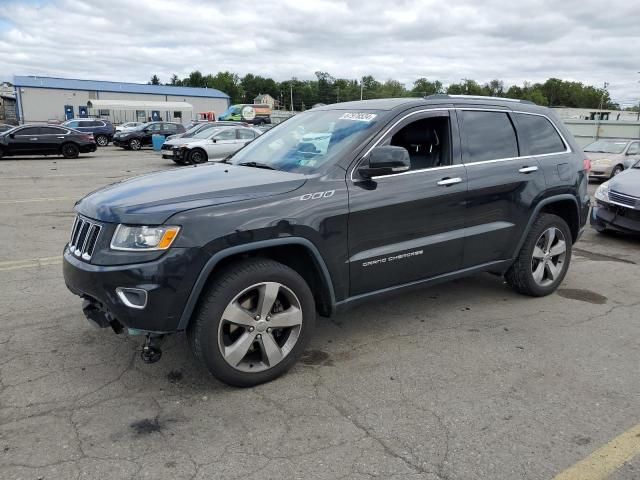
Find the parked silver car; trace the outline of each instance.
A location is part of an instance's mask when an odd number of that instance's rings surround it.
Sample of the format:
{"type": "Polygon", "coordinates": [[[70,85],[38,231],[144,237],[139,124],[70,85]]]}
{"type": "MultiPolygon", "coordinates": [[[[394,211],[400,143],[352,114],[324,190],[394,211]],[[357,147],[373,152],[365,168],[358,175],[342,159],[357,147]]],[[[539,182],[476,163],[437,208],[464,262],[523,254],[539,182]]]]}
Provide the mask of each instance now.
{"type": "Polygon", "coordinates": [[[234,153],[263,133],[253,127],[215,127],[200,132],[189,138],[178,138],[165,143],[162,147],[162,158],[169,158],[179,164],[191,164],[204,163],[210,160],[219,161],[234,153]]]}
{"type": "Polygon", "coordinates": [[[636,140],[622,139],[600,139],[582,148],[591,162],[591,169],[589,177],[596,179],[608,179],[613,177],[630,167],[640,160],[640,141],[636,140]]]}

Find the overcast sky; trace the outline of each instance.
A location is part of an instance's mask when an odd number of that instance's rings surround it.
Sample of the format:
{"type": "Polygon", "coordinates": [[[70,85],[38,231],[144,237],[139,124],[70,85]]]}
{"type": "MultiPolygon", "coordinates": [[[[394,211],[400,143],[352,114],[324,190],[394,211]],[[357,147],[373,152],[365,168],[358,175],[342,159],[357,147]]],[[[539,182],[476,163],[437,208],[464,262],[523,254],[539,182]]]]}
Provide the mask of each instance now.
{"type": "Polygon", "coordinates": [[[228,69],[242,76],[249,72],[282,80],[290,78],[311,79],[316,70],[327,71],[336,77],[357,78],[370,73],[381,81],[392,77],[410,86],[417,77],[437,78],[447,84],[469,77],[483,83],[497,77],[507,84],[541,81],[552,76],[601,86],[606,80],[614,100],[627,105],[640,101],[640,5],[637,0],[521,0],[509,2],[502,0],[347,1],[311,0],[254,1],[219,0],[0,0],[0,79],[10,80],[14,74],[43,75],[115,81],[146,82],[155,72],[164,83],[175,72],[180,78],[197,69],[206,74],[228,69]]]}

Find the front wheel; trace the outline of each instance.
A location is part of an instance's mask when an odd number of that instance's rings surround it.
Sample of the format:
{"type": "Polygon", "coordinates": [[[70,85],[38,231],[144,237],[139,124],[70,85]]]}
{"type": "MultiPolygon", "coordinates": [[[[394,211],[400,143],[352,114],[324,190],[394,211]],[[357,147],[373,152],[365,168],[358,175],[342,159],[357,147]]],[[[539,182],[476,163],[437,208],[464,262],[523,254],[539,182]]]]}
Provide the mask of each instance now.
{"type": "Polygon", "coordinates": [[[203,150],[198,148],[193,150],[189,153],[189,158],[188,156],[189,163],[196,164],[206,163],[208,161],[208,157],[206,152],[203,150]]]}
{"type": "Polygon", "coordinates": [[[617,165],[613,168],[610,179],[616,176],[622,172],[623,170],[624,172],[624,167],[621,165],[617,165]]]}
{"type": "Polygon", "coordinates": [[[558,216],[551,214],[541,214],[535,221],[514,263],[507,272],[505,276],[507,283],[520,293],[531,296],[545,296],[554,292],[563,280],[570,264],[572,247],[572,238],[570,230],[565,220],[558,216]]]}
{"type": "Polygon", "coordinates": [[[134,138],[129,141],[129,146],[131,150],[137,151],[141,149],[142,148],[142,144],[140,140],[134,138]]]}
{"type": "Polygon", "coordinates": [[[311,337],[315,322],[315,305],[312,293],[307,283],[297,272],[282,264],[269,259],[250,259],[233,264],[223,272],[204,295],[200,307],[187,332],[191,347],[196,357],[202,361],[213,376],[230,385],[242,387],[254,386],[274,379],[286,372],[302,354],[311,337]]]}
{"type": "Polygon", "coordinates": [[[96,140],[96,144],[101,147],[107,146],[109,142],[109,138],[105,135],[99,135],[94,139],[96,140]]]}

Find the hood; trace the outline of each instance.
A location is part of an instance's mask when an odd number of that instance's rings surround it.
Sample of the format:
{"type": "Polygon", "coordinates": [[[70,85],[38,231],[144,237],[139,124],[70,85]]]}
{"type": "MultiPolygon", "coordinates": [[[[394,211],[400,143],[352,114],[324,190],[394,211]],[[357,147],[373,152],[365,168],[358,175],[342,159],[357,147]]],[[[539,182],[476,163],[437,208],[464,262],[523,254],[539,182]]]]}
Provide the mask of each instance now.
{"type": "Polygon", "coordinates": [[[216,163],[200,165],[153,173],[129,179],[109,186],[89,194],[76,204],[76,210],[83,215],[101,221],[113,223],[122,223],[156,225],[164,223],[170,216],[185,210],[271,196],[288,192],[301,187],[307,179],[301,174],[216,163]]]}
{"type": "Polygon", "coordinates": [[[585,156],[593,162],[598,160],[609,159],[613,162],[619,160],[622,155],[623,154],[609,153],[588,152],[584,152],[585,156]]]}
{"type": "Polygon", "coordinates": [[[609,180],[609,189],[623,194],[640,198],[640,168],[630,168],[613,177],[613,179],[609,180]]]}

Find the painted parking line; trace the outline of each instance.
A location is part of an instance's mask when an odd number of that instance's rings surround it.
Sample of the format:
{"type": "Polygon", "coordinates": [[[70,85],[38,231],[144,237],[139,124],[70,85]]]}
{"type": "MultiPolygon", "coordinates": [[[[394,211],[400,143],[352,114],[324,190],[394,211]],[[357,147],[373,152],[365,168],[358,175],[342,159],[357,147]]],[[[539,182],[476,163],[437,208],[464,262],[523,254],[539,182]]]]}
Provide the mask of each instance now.
{"type": "Polygon", "coordinates": [[[49,197],[47,198],[38,198],[20,199],[4,200],[0,200],[0,204],[16,204],[38,202],[42,202],[65,201],[75,201],[78,199],[74,197],[49,197]]]}
{"type": "Polygon", "coordinates": [[[62,263],[62,259],[61,255],[53,257],[45,257],[30,259],[14,261],[4,261],[0,262],[0,271],[7,271],[16,270],[46,266],[53,265],[57,265],[62,263]]]}
{"type": "Polygon", "coordinates": [[[623,433],[581,461],[556,476],[553,480],[604,480],[624,464],[636,456],[640,454],[640,424],[623,433]]]}

